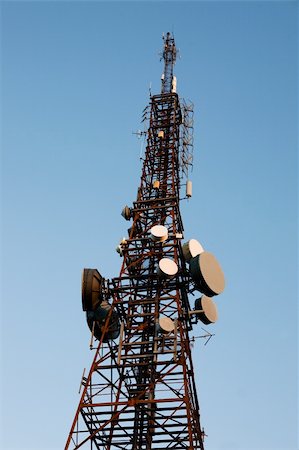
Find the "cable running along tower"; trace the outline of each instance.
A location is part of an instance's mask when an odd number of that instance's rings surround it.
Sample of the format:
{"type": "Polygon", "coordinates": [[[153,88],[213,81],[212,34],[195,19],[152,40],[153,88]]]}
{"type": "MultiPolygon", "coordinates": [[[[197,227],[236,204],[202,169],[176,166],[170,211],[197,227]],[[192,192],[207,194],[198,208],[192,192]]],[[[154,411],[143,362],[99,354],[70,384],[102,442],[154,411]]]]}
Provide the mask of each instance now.
{"type": "Polygon", "coordinates": [[[81,389],[82,393],[65,449],[128,450],[173,449],[204,449],[204,433],[200,423],[199,407],[191,354],[189,333],[200,319],[206,325],[217,321],[217,309],[212,297],[224,290],[224,277],[218,262],[212,254],[205,251],[197,240],[191,239],[183,244],[184,230],[179,206],[180,196],[192,197],[192,186],[187,174],[192,164],[193,136],[193,107],[180,100],[176,92],[176,79],[173,72],[177,52],[173,36],[168,32],[164,38],[164,46],[162,56],[164,60],[161,93],[150,97],[150,104],[144,111],[144,118],[148,123],[146,148],[144,157],[140,184],[136,199],[131,206],[125,206],[122,211],[123,218],[131,222],[128,234],[117,246],[122,262],[119,276],[110,280],[106,279],[95,269],[84,269],[82,281],[82,304],[92,336],[92,341],[99,341],[89,373],[82,377],[81,389]],[[190,305],[189,299],[195,293],[196,300],[190,305]]]}

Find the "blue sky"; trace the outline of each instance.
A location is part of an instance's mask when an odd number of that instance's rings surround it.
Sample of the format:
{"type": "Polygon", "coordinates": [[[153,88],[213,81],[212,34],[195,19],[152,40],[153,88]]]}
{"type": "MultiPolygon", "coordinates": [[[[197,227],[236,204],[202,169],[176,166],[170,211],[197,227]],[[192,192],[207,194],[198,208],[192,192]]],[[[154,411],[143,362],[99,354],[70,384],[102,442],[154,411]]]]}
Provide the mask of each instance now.
{"type": "MultiPolygon", "coordinates": [[[[140,129],[141,112],[148,102],[150,82],[153,94],[160,91],[162,32],[173,31],[182,56],[175,68],[179,94],[195,103],[195,146],[192,200],[181,205],[186,238],[196,238],[221,261],[227,280],[227,288],[217,301],[220,320],[208,330],[216,334],[206,347],[199,338],[193,348],[202,421],[207,435],[205,450],[295,450],[297,446],[297,284],[297,200],[297,2],[35,2],[2,2],[2,299],[1,303],[2,335],[2,399],[1,449],[6,450],[57,450],[63,447],[79,400],[77,393],[83,369],[90,366],[89,333],[81,307],[80,280],[82,267],[96,267],[109,278],[118,274],[121,260],[115,250],[117,242],[126,233],[127,225],[120,215],[122,207],[135,199],[141,171],[139,156],[141,143],[131,132],[140,129]]],[[[199,326],[194,335],[202,334],[199,326]]]]}

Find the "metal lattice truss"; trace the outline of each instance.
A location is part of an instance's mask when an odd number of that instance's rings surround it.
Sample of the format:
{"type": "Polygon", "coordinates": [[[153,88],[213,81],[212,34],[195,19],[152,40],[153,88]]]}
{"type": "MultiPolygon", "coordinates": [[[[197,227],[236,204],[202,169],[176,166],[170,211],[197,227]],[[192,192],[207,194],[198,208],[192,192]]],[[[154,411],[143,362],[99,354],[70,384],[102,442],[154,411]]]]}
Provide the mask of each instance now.
{"type": "Polygon", "coordinates": [[[181,103],[182,119],[182,123],[180,141],[180,160],[181,176],[187,178],[188,178],[189,170],[193,168],[193,145],[194,141],[193,134],[193,123],[194,107],[191,102],[188,103],[182,99],[181,103]]]}
{"type": "MultiPolygon", "coordinates": [[[[179,153],[181,140],[186,139],[186,108],[182,110],[176,93],[165,93],[151,97],[150,119],[145,157],[137,198],[129,212],[133,222],[129,230],[129,236],[121,244],[122,265],[119,277],[113,278],[109,284],[112,307],[103,328],[103,337],[107,329],[112,312],[117,311],[120,323],[120,335],[118,339],[106,342],[100,341],[89,374],[83,381],[83,392],[65,449],[89,448],[101,450],[128,449],[132,450],[159,449],[203,449],[202,433],[190,349],[189,332],[192,326],[188,313],[189,308],[188,293],[190,281],[185,265],[180,241],[183,236],[183,227],[179,207],[180,175],[179,153]],[[177,264],[178,272],[174,278],[164,278],[158,275],[157,268],[160,258],[170,258],[177,264]],[[150,229],[157,224],[166,226],[169,238],[164,242],[154,242],[150,237],[150,229]],[[161,333],[158,322],[162,316],[173,320],[174,328],[168,333],[161,333]]],[[[182,153],[186,160],[184,168],[188,163],[188,152],[182,153]]]]}

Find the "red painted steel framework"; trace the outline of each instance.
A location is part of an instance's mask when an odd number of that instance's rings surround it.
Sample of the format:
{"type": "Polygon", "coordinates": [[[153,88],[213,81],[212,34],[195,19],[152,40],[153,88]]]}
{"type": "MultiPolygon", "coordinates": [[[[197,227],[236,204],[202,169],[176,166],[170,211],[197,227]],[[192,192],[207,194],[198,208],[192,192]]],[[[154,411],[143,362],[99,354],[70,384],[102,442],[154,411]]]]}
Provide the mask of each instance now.
{"type": "Polygon", "coordinates": [[[88,448],[102,450],[122,449],[126,450],[161,449],[204,449],[203,440],[190,346],[189,332],[197,319],[187,314],[190,309],[188,293],[193,286],[182,251],[183,226],[179,208],[182,174],[191,160],[182,141],[185,131],[184,115],[189,111],[179,99],[173,83],[173,66],[175,62],[176,51],[173,37],[168,33],[164,39],[163,59],[165,63],[161,94],[151,96],[148,112],[149,126],[141,179],[136,201],[126,211],[126,218],[132,221],[128,237],[120,245],[119,250],[123,259],[119,277],[103,281],[102,295],[112,306],[102,326],[96,331],[99,342],[88,376],[83,379],[83,391],[65,448],[69,449],[88,448]],[[178,272],[174,277],[163,277],[156,272],[160,258],[170,258],[177,264],[178,272]],[[168,231],[168,239],[163,242],[152,241],[149,230],[156,225],[164,225],[168,231]],[[160,317],[170,318],[175,326],[169,333],[163,333],[159,327],[160,317]],[[119,329],[119,337],[108,338],[112,327],[119,329]]]}

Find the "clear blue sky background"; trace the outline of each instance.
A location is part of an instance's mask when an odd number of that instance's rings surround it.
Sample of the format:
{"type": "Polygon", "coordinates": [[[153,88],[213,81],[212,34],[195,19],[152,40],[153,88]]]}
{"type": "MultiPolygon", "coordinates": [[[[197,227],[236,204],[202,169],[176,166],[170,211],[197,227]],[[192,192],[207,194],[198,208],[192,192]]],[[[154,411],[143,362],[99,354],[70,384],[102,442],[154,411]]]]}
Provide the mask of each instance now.
{"type": "MultiPolygon", "coordinates": [[[[196,238],[221,261],[227,280],[227,290],[218,298],[219,320],[209,331],[217,334],[206,347],[199,338],[194,347],[196,377],[207,450],[296,450],[297,406],[296,372],[297,364],[296,231],[297,47],[297,2],[35,2],[2,2],[2,257],[2,370],[2,416],[0,448],[4,450],[58,450],[63,448],[79,399],[77,393],[83,369],[90,366],[89,333],[81,307],[80,280],[82,267],[97,267],[106,277],[118,275],[121,261],[114,248],[126,231],[127,225],[120,215],[121,208],[135,199],[141,168],[139,159],[140,142],[131,132],[140,128],[141,112],[148,102],[148,88],[151,81],[153,93],[159,93],[162,68],[158,54],[162,47],[161,32],[174,31],[181,58],[176,67],[179,94],[195,103],[195,165],[192,177],[194,188],[193,198],[182,205],[186,238],[196,238]]],[[[194,335],[202,332],[199,326],[194,335]]]]}

